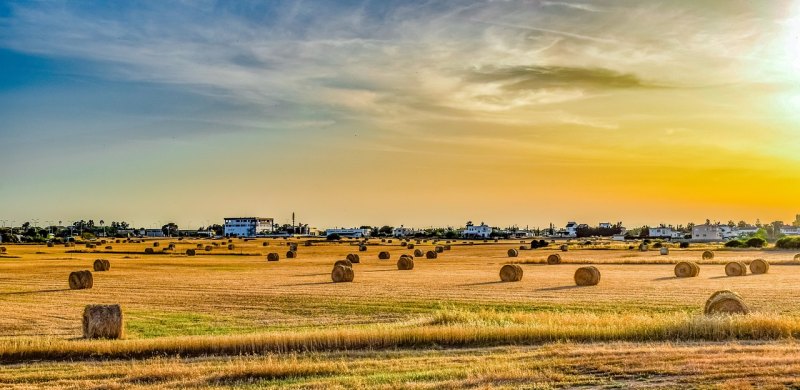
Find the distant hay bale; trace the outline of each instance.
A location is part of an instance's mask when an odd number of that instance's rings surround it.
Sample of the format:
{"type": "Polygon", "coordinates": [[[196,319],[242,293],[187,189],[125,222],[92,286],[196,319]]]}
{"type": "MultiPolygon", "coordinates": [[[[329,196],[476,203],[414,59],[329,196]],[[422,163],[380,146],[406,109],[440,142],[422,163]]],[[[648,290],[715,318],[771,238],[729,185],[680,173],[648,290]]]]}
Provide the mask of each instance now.
{"type": "Polygon", "coordinates": [[[363,252],[367,251],[367,246],[365,245],[360,245],[359,247],[359,251],[363,252]]]}
{"type": "Polygon", "coordinates": [[[739,294],[729,290],[722,290],[713,293],[705,303],[704,314],[708,315],[721,314],[749,314],[749,309],[739,294]]]}
{"type": "Polygon", "coordinates": [[[352,268],[353,265],[352,262],[346,259],[342,260],[339,260],[334,263],[334,267],[338,265],[344,265],[344,266],[352,268]]]}
{"type": "Polygon", "coordinates": [[[235,245],[233,244],[228,244],[227,249],[229,250],[233,250],[235,249],[235,245]]]}
{"type": "Polygon", "coordinates": [[[7,248],[5,247],[0,247],[0,253],[5,253],[7,252],[7,248]]]}
{"type": "Polygon", "coordinates": [[[307,246],[312,246],[313,244],[313,242],[309,240],[308,240],[304,242],[304,245],[307,246]]]}
{"type": "Polygon", "coordinates": [[[386,260],[390,259],[390,253],[386,251],[382,251],[378,254],[378,258],[382,260],[386,260]]]}
{"type": "Polygon", "coordinates": [[[596,267],[592,266],[587,266],[585,267],[581,267],[577,269],[574,275],[574,279],[577,286],[593,286],[598,284],[600,279],[600,272],[596,267]]]}
{"type": "Polygon", "coordinates": [[[436,246],[435,248],[435,252],[439,253],[443,253],[444,249],[444,247],[442,246],[436,246]]]}
{"type": "Polygon", "coordinates": [[[123,337],[124,329],[123,315],[120,305],[116,304],[114,305],[87,305],[84,310],[82,322],[83,337],[89,339],[99,338],[112,339],[119,339],[123,337]]]}
{"type": "Polygon", "coordinates": [[[519,251],[517,249],[513,249],[512,247],[512,249],[508,249],[507,253],[508,257],[516,257],[519,255],[519,251]]]}
{"type": "Polygon", "coordinates": [[[638,248],[640,250],[638,251],[646,252],[650,249],[649,248],[647,244],[641,243],[638,248]]]}
{"type": "Polygon", "coordinates": [[[262,241],[262,246],[265,247],[269,245],[269,242],[265,241],[263,243],[262,241]]]}
{"type": "Polygon", "coordinates": [[[520,245],[519,248],[520,251],[528,250],[529,249],[528,247],[524,245],[520,245]]]}
{"type": "Polygon", "coordinates": [[[408,245],[409,244],[405,242],[401,242],[400,245],[402,247],[407,247],[408,245]]]}
{"type": "Polygon", "coordinates": [[[269,253],[267,256],[267,261],[279,261],[280,258],[278,253],[276,253],[272,252],[274,253],[269,253]]]}
{"type": "Polygon", "coordinates": [[[449,245],[444,245],[443,248],[446,252],[447,251],[451,250],[451,245],[447,244],[449,245]]]}
{"type": "MultiPolygon", "coordinates": [[[[796,254],[793,259],[795,261],[800,261],[800,254],[796,254]]],[[[3,252],[1,249],[0,252],[3,252]]]]}
{"type": "Polygon", "coordinates": [[[93,287],[93,277],[90,271],[86,270],[81,271],[75,271],[70,273],[68,280],[69,288],[74,290],[77,289],[89,289],[93,287]]]}
{"type": "Polygon", "coordinates": [[[120,239],[116,239],[115,242],[115,243],[119,243],[122,241],[120,239]]]}
{"type": "Polygon", "coordinates": [[[204,247],[202,243],[198,243],[197,245],[196,243],[196,249],[203,249],[203,247],[204,247]]]}
{"type": "Polygon", "coordinates": [[[93,264],[93,268],[95,272],[109,271],[110,267],[110,263],[109,260],[103,259],[96,259],[93,264]]]}
{"type": "Polygon", "coordinates": [[[101,239],[100,244],[104,245],[107,244],[107,240],[102,240],[101,239]]]}
{"type": "Polygon", "coordinates": [[[702,259],[705,260],[709,260],[714,258],[714,253],[710,251],[704,251],[702,254],[702,259]]]}
{"type": "Polygon", "coordinates": [[[415,247],[415,245],[414,244],[410,244],[410,243],[406,245],[407,249],[414,249],[415,247]]]}
{"type": "Polygon", "coordinates": [[[564,252],[567,252],[568,250],[569,249],[567,244],[563,244],[560,246],[560,250],[564,252]]]}
{"type": "Polygon", "coordinates": [[[747,272],[747,266],[742,262],[730,262],[725,265],[725,272],[727,276],[745,276],[747,272]]]}
{"type": "Polygon", "coordinates": [[[769,270],[769,264],[766,260],[762,259],[756,259],[749,264],[749,268],[752,274],[766,274],[769,270]]]}
{"type": "Polygon", "coordinates": [[[47,244],[46,244],[48,248],[50,248],[54,247],[54,243],[49,241],[48,240],[47,244]]]}
{"type": "Polygon", "coordinates": [[[413,258],[407,255],[402,255],[399,259],[397,263],[397,266],[398,270],[412,270],[414,267],[414,262],[413,258]]]}
{"type": "Polygon", "coordinates": [[[196,250],[194,249],[187,249],[186,251],[186,255],[189,256],[195,256],[196,254],[196,250]]]}
{"type": "Polygon", "coordinates": [[[360,263],[360,257],[358,254],[350,253],[352,254],[348,254],[346,257],[347,260],[354,264],[359,263],[360,263]]]}
{"type": "Polygon", "coordinates": [[[561,264],[562,259],[560,255],[561,254],[552,254],[547,257],[547,264],[552,265],[561,264]]]}
{"type": "Polygon", "coordinates": [[[167,246],[167,248],[165,249],[172,251],[170,250],[175,250],[176,246],[175,244],[171,243],[167,246]]]}
{"type": "Polygon", "coordinates": [[[391,243],[394,241],[390,239],[386,241],[388,242],[386,243],[391,243]]]}
{"type": "Polygon", "coordinates": [[[208,252],[212,251],[213,247],[209,245],[206,245],[204,249],[207,253],[208,252]]]}
{"type": "Polygon", "coordinates": [[[332,281],[335,283],[348,282],[352,282],[354,279],[354,272],[352,267],[348,267],[340,264],[334,266],[331,275],[332,281]]]}
{"type": "Polygon", "coordinates": [[[93,249],[97,247],[96,246],[95,244],[88,243],[84,245],[86,246],[85,247],[89,249],[93,249]]]}
{"type": "Polygon", "coordinates": [[[384,243],[386,242],[386,239],[381,239],[381,242],[384,243]]]}
{"type": "Polygon", "coordinates": [[[232,239],[228,239],[227,242],[228,243],[232,243],[232,239]]]}
{"type": "Polygon", "coordinates": [[[297,251],[298,247],[297,243],[290,243],[288,244],[291,250],[296,251],[297,251]]]}
{"type": "Polygon", "coordinates": [[[220,246],[220,243],[216,242],[213,242],[212,245],[216,247],[220,246]]]}
{"type": "Polygon", "coordinates": [[[422,250],[418,249],[417,248],[414,252],[414,257],[420,257],[424,256],[424,252],[422,250]]]}
{"type": "Polygon", "coordinates": [[[153,247],[159,247],[160,245],[161,244],[157,241],[155,242],[153,242],[153,247]]]}
{"type": "Polygon", "coordinates": [[[111,250],[114,248],[111,246],[107,246],[106,245],[105,250],[111,250]]]}
{"type": "Polygon", "coordinates": [[[660,254],[663,255],[669,255],[669,248],[665,247],[662,247],[660,250],[660,254]]]}
{"type": "Polygon", "coordinates": [[[293,250],[288,250],[286,254],[286,258],[289,259],[296,258],[297,256],[297,252],[293,250]]]}
{"type": "Polygon", "coordinates": [[[149,247],[147,248],[145,248],[145,254],[154,254],[154,249],[149,247]]]}
{"type": "Polygon", "coordinates": [[[699,266],[693,262],[682,261],[677,263],[674,268],[674,272],[675,276],[679,278],[694,277],[698,276],[699,272],[699,266]]]}
{"type": "Polygon", "coordinates": [[[515,264],[505,264],[501,269],[499,274],[502,282],[512,282],[521,281],[523,274],[523,270],[519,265],[515,264]]]}
{"type": "Polygon", "coordinates": [[[437,252],[433,251],[427,251],[426,254],[426,258],[429,259],[436,259],[438,256],[437,252]]]}

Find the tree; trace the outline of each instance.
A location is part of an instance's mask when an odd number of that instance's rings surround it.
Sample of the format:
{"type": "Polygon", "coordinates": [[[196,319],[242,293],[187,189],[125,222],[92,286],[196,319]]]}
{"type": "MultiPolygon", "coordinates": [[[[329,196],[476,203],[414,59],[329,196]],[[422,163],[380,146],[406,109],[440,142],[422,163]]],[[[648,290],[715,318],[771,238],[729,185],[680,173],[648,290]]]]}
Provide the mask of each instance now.
{"type": "Polygon", "coordinates": [[[224,228],[222,225],[216,224],[212,224],[214,225],[209,226],[208,230],[213,231],[213,234],[216,236],[220,236],[224,235],[224,228]]]}
{"type": "Polygon", "coordinates": [[[341,237],[339,234],[333,233],[326,236],[326,240],[331,241],[337,241],[341,239],[341,237]]]}
{"type": "Polygon", "coordinates": [[[745,220],[740,220],[737,225],[738,228],[743,229],[747,227],[748,225],[745,220]]]}
{"type": "Polygon", "coordinates": [[[387,235],[391,235],[393,230],[393,227],[389,226],[383,226],[379,229],[378,233],[380,234],[387,235]]]}
{"type": "Polygon", "coordinates": [[[176,236],[177,236],[178,232],[178,225],[172,222],[169,223],[165,225],[163,225],[161,229],[164,235],[169,237],[176,236]]]}

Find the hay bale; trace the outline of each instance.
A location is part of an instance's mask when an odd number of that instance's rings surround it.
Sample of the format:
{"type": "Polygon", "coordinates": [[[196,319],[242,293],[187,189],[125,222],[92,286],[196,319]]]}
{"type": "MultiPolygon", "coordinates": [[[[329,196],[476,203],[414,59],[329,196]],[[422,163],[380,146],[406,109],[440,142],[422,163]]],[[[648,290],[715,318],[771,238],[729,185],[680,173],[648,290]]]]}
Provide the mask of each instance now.
{"type": "Polygon", "coordinates": [[[499,274],[502,282],[512,282],[521,281],[523,274],[523,270],[519,265],[515,264],[505,264],[501,269],[499,274]]]}
{"type": "Polygon", "coordinates": [[[50,248],[54,247],[54,243],[50,241],[49,240],[46,244],[47,247],[50,248]]]}
{"type": "Polygon", "coordinates": [[[359,247],[359,251],[363,252],[367,251],[367,246],[365,245],[360,245],[359,247]]]}
{"type": "Polygon", "coordinates": [[[356,254],[350,253],[352,254],[348,254],[346,257],[347,260],[354,264],[356,263],[360,263],[360,256],[357,254],[356,254]]]}
{"type": "Polygon", "coordinates": [[[167,248],[166,249],[171,251],[174,250],[175,250],[176,246],[175,244],[171,243],[167,246],[167,248]]]}
{"type": "Polygon", "coordinates": [[[391,244],[393,241],[394,240],[391,239],[387,240],[387,243],[391,244]]]}
{"type": "Polygon", "coordinates": [[[749,268],[752,274],[764,274],[768,272],[769,268],[769,264],[766,260],[762,259],[756,259],[749,264],[749,268]]]}
{"type": "Polygon", "coordinates": [[[216,247],[220,246],[220,243],[214,242],[211,244],[216,247]]]}
{"type": "Polygon", "coordinates": [[[94,244],[89,243],[85,244],[85,246],[87,249],[95,249],[96,247],[96,245],[94,244]]]}
{"type": "Polygon", "coordinates": [[[189,256],[195,256],[196,254],[196,250],[194,249],[187,249],[186,251],[186,255],[189,256]]]}
{"type": "Polygon", "coordinates": [[[435,248],[435,252],[438,253],[443,253],[444,249],[444,247],[442,246],[436,246],[435,248]]]}
{"type": "Polygon", "coordinates": [[[564,252],[567,252],[568,250],[569,249],[567,244],[563,244],[560,246],[560,250],[564,252]]]}
{"type": "Polygon", "coordinates": [[[386,242],[386,239],[381,239],[382,244],[383,243],[386,242]]]}
{"type": "Polygon", "coordinates": [[[660,255],[669,255],[669,249],[666,247],[662,247],[660,250],[660,255]]]}
{"type": "Polygon", "coordinates": [[[107,246],[106,245],[105,250],[111,250],[114,248],[111,246],[107,246]]]}
{"type": "Polygon", "coordinates": [[[447,244],[449,245],[444,245],[443,248],[446,252],[447,251],[451,250],[451,245],[447,244]]]}
{"type": "Polygon", "coordinates": [[[434,251],[427,251],[426,254],[426,258],[429,259],[435,259],[438,257],[438,253],[434,251]]]}
{"type": "Polygon", "coordinates": [[[154,250],[155,249],[147,247],[149,248],[145,248],[145,249],[144,253],[147,254],[154,254],[154,250]]]}
{"type": "Polygon", "coordinates": [[[289,259],[296,258],[297,256],[297,252],[294,250],[288,250],[286,254],[286,258],[289,259]]]}
{"type": "Polygon", "coordinates": [[[346,259],[344,260],[339,260],[334,263],[334,267],[338,265],[344,265],[344,266],[352,268],[353,265],[352,262],[346,259]]]}
{"type": "Polygon", "coordinates": [[[581,267],[577,269],[574,275],[574,279],[577,286],[589,286],[598,285],[600,278],[600,272],[596,267],[592,266],[587,266],[585,267],[581,267]]]}
{"type": "Polygon", "coordinates": [[[405,248],[406,247],[409,245],[405,242],[401,242],[400,245],[400,246],[405,248]]]}
{"type": "Polygon", "coordinates": [[[508,249],[507,253],[508,257],[516,257],[519,255],[519,251],[517,249],[513,249],[512,247],[512,249],[508,249]]]}
{"type": "Polygon", "coordinates": [[[0,253],[5,253],[7,252],[7,248],[3,246],[1,247],[0,248],[0,253]]]}
{"type": "Polygon", "coordinates": [[[424,256],[424,252],[422,250],[418,249],[416,249],[413,254],[414,254],[414,257],[422,257],[424,256]]]}
{"type": "Polygon", "coordinates": [[[203,249],[203,247],[204,247],[202,243],[198,243],[197,245],[196,243],[196,249],[203,249]]]}
{"type": "Polygon", "coordinates": [[[104,259],[96,259],[93,264],[93,268],[95,272],[109,271],[110,267],[110,263],[108,260],[104,259]]]}
{"type": "Polygon", "coordinates": [[[747,272],[747,266],[742,262],[730,262],[725,265],[725,272],[727,276],[745,276],[747,272]]]}
{"type": "Polygon", "coordinates": [[[206,245],[204,249],[207,253],[208,252],[212,251],[213,247],[209,245],[206,245]]]}
{"type": "Polygon", "coordinates": [[[83,338],[93,338],[118,339],[123,337],[124,329],[123,315],[120,305],[117,304],[113,305],[87,305],[84,310],[82,320],[83,338]]]}
{"type": "Polygon", "coordinates": [[[640,250],[638,251],[646,252],[650,249],[649,248],[647,244],[641,243],[638,248],[640,250]]]}
{"type": "Polygon", "coordinates": [[[279,255],[280,254],[272,252],[274,253],[269,253],[267,256],[267,261],[279,261],[279,255]]]}
{"type": "MultiPolygon", "coordinates": [[[[800,254],[796,254],[793,259],[795,261],[800,261],[800,254]]],[[[0,250],[0,252],[5,252],[2,250],[0,250]]]]}
{"type": "Polygon", "coordinates": [[[674,268],[674,273],[676,277],[681,278],[692,277],[696,277],[699,273],[699,267],[696,263],[692,262],[683,261],[676,264],[674,268]]]}
{"type": "Polygon", "coordinates": [[[116,239],[115,242],[115,243],[119,243],[122,241],[120,239],[116,239]]]}
{"type": "Polygon", "coordinates": [[[705,303],[704,314],[708,315],[721,314],[749,314],[749,309],[739,294],[729,290],[722,290],[713,293],[705,303]]]}
{"type": "Polygon", "coordinates": [[[262,246],[265,247],[269,245],[270,244],[266,241],[262,243],[262,246]]]}
{"type": "Polygon", "coordinates": [[[702,254],[702,259],[705,260],[710,260],[714,258],[714,253],[710,251],[704,251],[702,254]]]}
{"type": "Polygon", "coordinates": [[[332,281],[335,283],[348,282],[352,282],[354,278],[354,272],[352,267],[348,267],[340,264],[336,264],[333,268],[331,275],[332,281]]]}
{"type": "Polygon", "coordinates": [[[313,244],[313,242],[309,240],[308,240],[304,242],[304,245],[307,246],[312,246],[313,244]]]}
{"type": "Polygon", "coordinates": [[[561,264],[562,259],[560,255],[560,254],[555,253],[557,254],[552,254],[547,257],[547,264],[552,265],[561,264]]]}
{"type": "Polygon", "coordinates": [[[68,279],[69,289],[89,289],[93,287],[93,277],[90,271],[86,270],[71,272],[68,279]]]}
{"type": "Polygon", "coordinates": [[[390,253],[386,251],[382,251],[378,254],[378,258],[382,260],[386,260],[390,259],[390,253]]]}
{"type": "Polygon", "coordinates": [[[228,244],[227,249],[229,250],[233,250],[235,249],[235,245],[233,244],[228,244]]]}
{"type": "Polygon", "coordinates": [[[410,244],[410,243],[406,245],[407,249],[414,249],[415,247],[415,245],[414,244],[410,244]]]}
{"type": "Polygon", "coordinates": [[[159,247],[160,245],[161,244],[157,241],[155,242],[153,242],[153,247],[159,247]]]}
{"type": "Polygon", "coordinates": [[[397,263],[397,266],[398,270],[412,270],[414,267],[414,261],[412,257],[407,255],[402,255],[399,259],[397,263]]]}

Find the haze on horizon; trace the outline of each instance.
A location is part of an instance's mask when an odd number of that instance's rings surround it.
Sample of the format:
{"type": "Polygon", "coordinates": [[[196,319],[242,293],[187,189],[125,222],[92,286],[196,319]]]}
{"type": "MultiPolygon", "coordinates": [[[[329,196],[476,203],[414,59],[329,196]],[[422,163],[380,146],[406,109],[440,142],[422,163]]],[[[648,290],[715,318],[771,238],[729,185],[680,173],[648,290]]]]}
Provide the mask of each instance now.
{"type": "Polygon", "coordinates": [[[149,226],[168,221],[194,226],[220,222],[224,216],[261,215],[285,222],[294,210],[299,220],[319,227],[376,224],[416,226],[461,225],[468,219],[496,225],[542,226],[572,220],[588,223],[623,221],[626,226],[711,220],[790,221],[800,210],[800,143],[796,141],[800,119],[800,6],[790,1],[508,1],[353,1],[49,2],[0,1],[0,218],[11,220],[70,220],[95,217],[149,226]]]}

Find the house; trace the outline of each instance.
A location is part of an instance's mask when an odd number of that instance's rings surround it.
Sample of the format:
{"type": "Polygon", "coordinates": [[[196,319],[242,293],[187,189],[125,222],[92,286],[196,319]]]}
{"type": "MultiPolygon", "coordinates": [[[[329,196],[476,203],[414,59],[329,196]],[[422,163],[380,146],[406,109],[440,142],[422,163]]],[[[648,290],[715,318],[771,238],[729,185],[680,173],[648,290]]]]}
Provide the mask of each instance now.
{"type": "Polygon", "coordinates": [[[474,225],[471,221],[467,222],[465,230],[462,232],[462,236],[466,238],[489,238],[494,230],[483,222],[479,225],[474,225]]]}
{"type": "Polygon", "coordinates": [[[369,237],[370,235],[370,229],[350,228],[334,228],[332,229],[325,229],[325,235],[328,236],[334,234],[338,235],[342,237],[352,237],[356,238],[369,237]]]}
{"type": "Polygon", "coordinates": [[[720,225],[708,224],[701,225],[695,225],[692,229],[692,241],[719,241],[723,240],[722,231],[720,228],[720,225]]]}
{"type": "Polygon", "coordinates": [[[742,227],[738,227],[734,230],[737,232],[737,236],[740,237],[753,235],[757,233],[759,229],[758,227],[750,225],[749,225],[742,227]]]}
{"type": "Polygon", "coordinates": [[[800,227],[788,226],[784,226],[780,228],[780,233],[789,236],[800,236],[800,227]]]}
{"type": "Polygon", "coordinates": [[[602,222],[597,226],[601,229],[608,229],[612,228],[612,224],[607,222],[602,222]]]}
{"type": "Polygon", "coordinates": [[[254,237],[258,235],[268,234],[273,230],[274,222],[272,218],[250,217],[232,217],[224,219],[224,235],[230,237],[230,236],[241,237],[254,237]]]}
{"type": "Polygon", "coordinates": [[[625,234],[616,234],[612,236],[612,241],[625,241],[625,234]]]}
{"type": "Polygon", "coordinates": [[[667,238],[671,239],[676,238],[682,238],[683,234],[679,231],[672,229],[674,228],[661,226],[657,228],[649,228],[648,236],[652,238],[667,238]]]}
{"type": "Polygon", "coordinates": [[[411,228],[407,228],[402,225],[398,227],[393,228],[392,232],[392,236],[397,237],[401,237],[412,236],[415,234],[415,230],[411,228]]]}
{"type": "Polygon", "coordinates": [[[163,233],[162,229],[145,229],[144,232],[144,236],[147,237],[165,237],[164,233],[163,233]]]}
{"type": "Polygon", "coordinates": [[[568,222],[565,228],[565,235],[569,237],[577,237],[577,230],[579,226],[576,222],[572,221],[568,222]]]}

